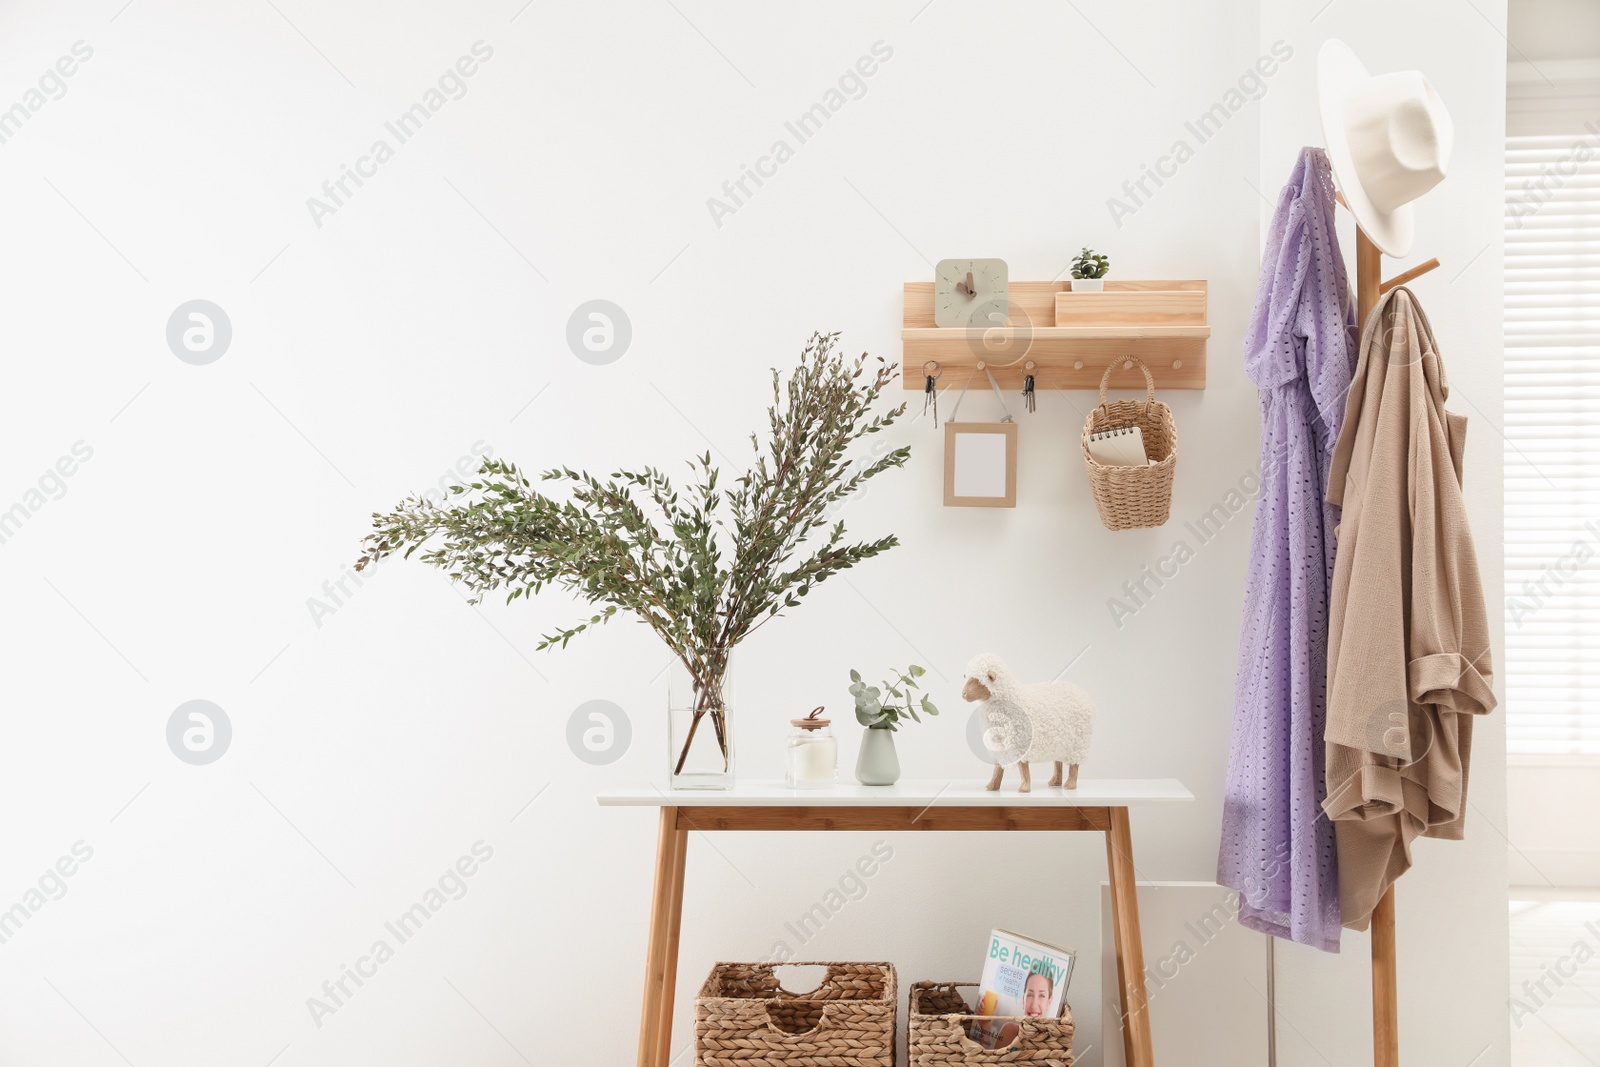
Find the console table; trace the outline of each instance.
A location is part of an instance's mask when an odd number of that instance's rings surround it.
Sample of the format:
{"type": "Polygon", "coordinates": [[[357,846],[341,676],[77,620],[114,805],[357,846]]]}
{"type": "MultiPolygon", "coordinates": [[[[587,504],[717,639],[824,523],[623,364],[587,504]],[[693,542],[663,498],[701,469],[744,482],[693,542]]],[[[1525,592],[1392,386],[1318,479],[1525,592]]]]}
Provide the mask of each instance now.
{"type": "Polygon", "coordinates": [[[689,832],[786,831],[1091,831],[1105,833],[1116,952],[1124,1013],[1123,1040],[1128,1067],[1153,1067],[1129,816],[1130,806],[1193,801],[1193,795],[1175,779],[1083,780],[1071,791],[1040,785],[1021,795],[1010,782],[998,792],[988,792],[978,782],[904,781],[888,788],[843,784],[827,789],[790,789],[781,782],[739,782],[729,790],[672,790],[653,784],[609,790],[598,795],[600,805],[658,808],[658,836],[637,1067],[668,1067],[687,846],[689,832]]]}

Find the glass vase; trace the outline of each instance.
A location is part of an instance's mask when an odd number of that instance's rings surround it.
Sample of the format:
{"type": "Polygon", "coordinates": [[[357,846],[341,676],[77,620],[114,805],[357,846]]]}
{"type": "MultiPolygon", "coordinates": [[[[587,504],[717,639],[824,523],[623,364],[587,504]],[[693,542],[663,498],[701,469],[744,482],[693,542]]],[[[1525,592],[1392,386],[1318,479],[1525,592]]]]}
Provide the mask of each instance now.
{"type": "Polygon", "coordinates": [[[733,746],[729,720],[730,690],[725,666],[720,673],[705,669],[698,678],[680,661],[675,661],[669,669],[668,682],[668,781],[671,789],[730,789],[733,784],[733,746]]]}

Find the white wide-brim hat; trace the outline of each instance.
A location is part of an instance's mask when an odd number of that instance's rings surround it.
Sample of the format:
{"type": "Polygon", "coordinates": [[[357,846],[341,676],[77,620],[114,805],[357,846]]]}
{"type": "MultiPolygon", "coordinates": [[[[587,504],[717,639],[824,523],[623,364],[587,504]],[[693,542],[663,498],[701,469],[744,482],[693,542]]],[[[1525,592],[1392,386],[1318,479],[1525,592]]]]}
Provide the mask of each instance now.
{"type": "Polygon", "coordinates": [[[1447,109],[1427,79],[1417,70],[1372,76],[1351,49],[1337,38],[1325,41],[1318,56],[1318,96],[1325,146],[1339,188],[1358,225],[1381,251],[1395,258],[1408,254],[1416,231],[1410,204],[1444,179],[1453,143],[1453,125],[1447,109]]]}

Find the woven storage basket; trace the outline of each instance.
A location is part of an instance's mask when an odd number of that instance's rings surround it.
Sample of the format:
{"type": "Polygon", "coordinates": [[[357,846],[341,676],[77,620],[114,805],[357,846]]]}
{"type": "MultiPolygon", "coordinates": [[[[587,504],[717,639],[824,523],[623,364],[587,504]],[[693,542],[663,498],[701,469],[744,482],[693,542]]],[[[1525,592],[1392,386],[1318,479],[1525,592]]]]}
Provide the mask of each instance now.
{"type": "Polygon", "coordinates": [[[908,1018],[908,1053],[911,1067],[951,1067],[955,1065],[1033,1065],[1037,1067],[1069,1067],[1073,1062],[1072,1042],[1074,1025],[1069,1011],[1060,1018],[1018,1017],[1019,1037],[1007,1048],[986,1050],[966,1036],[975,1018],[961,988],[978,989],[977,983],[917,982],[911,988],[908,1018]]]}
{"type": "Polygon", "coordinates": [[[717,963],[696,999],[695,1066],[703,1067],[893,1067],[898,996],[895,972],[889,963],[788,963],[784,966],[825,966],[828,973],[816,990],[799,994],[783,989],[771,964],[717,963]]]}
{"type": "Polygon", "coordinates": [[[1130,355],[1106,368],[1100,387],[1101,403],[1088,415],[1081,437],[1082,453],[1092,491],[1102,523],[1109,531],[1160,526],[1168,522],[1177,451],[1177,431],[1169,406],[1155,400],[1153,376],[1139,357],[1130,355]],[[1092,433],[1125,426],[1139,426],[1148,458],[1157,461],[1144,466],[1100,464],[1090,455],[1089,438],[1092,433]],[[1145,375],[1146,399],[1107,402],[1107,389],[1112,372],[1125,362],[1134,362],[1145,375]]]}

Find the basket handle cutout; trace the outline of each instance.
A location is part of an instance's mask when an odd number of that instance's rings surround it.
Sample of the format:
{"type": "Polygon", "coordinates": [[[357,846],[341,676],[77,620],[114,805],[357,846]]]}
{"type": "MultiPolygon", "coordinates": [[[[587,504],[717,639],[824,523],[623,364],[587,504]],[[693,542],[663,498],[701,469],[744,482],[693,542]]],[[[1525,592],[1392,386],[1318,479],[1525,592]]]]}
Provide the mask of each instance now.
{"type": "Polygon", "coordinates": [[[768,972],[778,983],[779,990],[784,996],[800,999],[810,998],[830,983],[838,974],[837,970],[829,964],[796,962],[768,965],[768,972]],[[791,986],[789,979],[795,980],[795,985],[804,985],[814,977],[815,981],[802,991],[791,986]]]}

